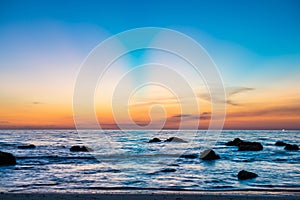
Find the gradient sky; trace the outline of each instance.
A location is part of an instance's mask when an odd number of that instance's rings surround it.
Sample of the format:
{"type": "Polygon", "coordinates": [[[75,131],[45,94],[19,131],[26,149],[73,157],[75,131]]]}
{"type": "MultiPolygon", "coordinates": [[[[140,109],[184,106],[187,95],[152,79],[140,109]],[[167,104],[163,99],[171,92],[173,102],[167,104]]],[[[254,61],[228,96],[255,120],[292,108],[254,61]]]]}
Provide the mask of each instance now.
{"type": "MultiPolygon", "coordinates": [[[[195,39],[205,48],[216,64],[223,78],[227,96],[227,113],[225,129],[300,129],[300,0],[254,0],[194,1],[190,0],[178,1],[171,0],[157,1],[114,1],[26,1],[0,0],[0,128],[70,128],[74,127],[72,112],[72,99],[74,84],[82,62],[93,48],[106,38],[120,32],[137,27],[162,27],[177,30],[195,39]]],[[[187,128],[191,121],[200,119],[200,128],[205,128],[209,122],[210,107],[204,94],[199,93],[199,102],[201,102],[201,113],[181,113],[171,95],[157,88],[152,88],[153,92],[144,97],[141,92],[134,102],[142,105],[131,110],[133,120],[141,124],[149,123],[148,109],[152,102],[160,103],[165,107],[167,120],[166,128],[177,128],[179,115],[187,128]]],[[[115,128],[111,108],[100,105],[96,107],[103,124],[108,128],[115,128]]],[[[140,63],[133,54],[131,60],[126,66],[140,63]]],[[[159,118],[161,110],[151,112],[154,120],[159,118]]]]}

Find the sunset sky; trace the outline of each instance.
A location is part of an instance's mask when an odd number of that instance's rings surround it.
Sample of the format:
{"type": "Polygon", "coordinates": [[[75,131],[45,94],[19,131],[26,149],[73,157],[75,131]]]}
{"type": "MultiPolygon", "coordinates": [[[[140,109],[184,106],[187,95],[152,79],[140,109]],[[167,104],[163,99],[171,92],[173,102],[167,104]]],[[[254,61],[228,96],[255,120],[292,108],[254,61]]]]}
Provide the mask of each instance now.
{"type": "MultiPolygon", "coordinates": [[[[0,128],[74,128],[72,105],[74,85],[82,63],[93,48],[108,37],[126,30],[141,27],[161,27],[179,31],[191,37],[204,47],[217,66],[223,79],[227,97],[227,113],[224,129],[300,129],[300,0],[264,0],[250,1],[246,0],[204,1],[193,0],[177,1],[172,0],[133,1],[55,1],[26,1],[0,0],[0,128]]],[[[202,80],[195,79],[191,74],[190,80],[197,95],[199,106],[199,113],[188,101],[184,102],[187,106],[186,112],[182,113],[174,95],[158,87],[147,88],[147,91],[138,91],[129,102],[128,109],[133,120],[138,124],[145,125],[151,120],[158,121],[162,118],[166,119],[165,128],[177,128],[180,120],[188,130],[190,122],[200,122],[200,128],[206,128],[209,122],[211,110],[209,100],[202,80]],[[150,107],[159,103],[162,107],[150,107]]],[[[137,55],[132,54],[116,63],[116,68],[107,78],[106,82],[113,83],[115,73],[124,73],[129,69],[148,60],[159,62],[170,58],[162,53],[143,52],[137,55]]],[[[111,108],[104,99],[96,95],[105,92],[108,96],[114,93],[108,89],[104,90],[100,87],[95,95],[95,105],[97,116],[105,128],[116,128],[111,108]]],[[[188,74],[187,67],[172,59],[176,68],[176,65],[188,74]]],[[[121,123],[127,123],[120,112],[121,123]]],[[[138,81],[141,76],[137,75],[132,79],[138,81]]]]}

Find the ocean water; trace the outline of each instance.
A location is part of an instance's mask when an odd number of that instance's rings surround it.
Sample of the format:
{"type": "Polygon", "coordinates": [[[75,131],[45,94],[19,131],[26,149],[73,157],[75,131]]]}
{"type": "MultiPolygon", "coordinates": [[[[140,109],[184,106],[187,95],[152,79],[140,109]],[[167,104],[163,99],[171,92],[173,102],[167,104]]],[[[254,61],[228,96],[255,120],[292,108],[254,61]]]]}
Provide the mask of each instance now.
{"type": "Polygon", "coordinates": [[[222,131],[220,135],[203,131],[194,132],[190,131],[113,131],[95,131],[89,130],[77,132],[76,130],[0,130],[0,151],[10,152],[17,157],[17,166],[0,166],[0,192],[94,192],[107,189],[116,190],[128,189],[135,190],[146,190],[150,189],[159,190],[226,191],[246,190],[253,191],[300,191],[300,151],[287,151],[282,147],[274,146],[275,142],[279,140],[293,144],[300,144],[300,131],[294,131],[230,130],[222,131]],[[238,151],[237,147],[224,146],[226,142],[232,140],[237,137],[249,141],[261,142],[265,149],[256,152],[244,151],[238,151]],[[194,159],[180,158],[181,154],[198,154],[207,148],[212,148],[222,158],[214,161],[204,161],[198,158],[194,159]],[[158,137],[163,140],[175,136],[188,141],[188,143],[147,143],[148,140],[154,137],[158,137]],[[258,177],[254,179],[241,181],[237,179],[237,175],[240,170],[245,170],[257,173],[258,177]],[[72,152],[68,149],[74,145],[85,145],[91,148],[94,152],[72,152]],[[36,149],[17,149],[18,145],[36,144],[36,149]]]}

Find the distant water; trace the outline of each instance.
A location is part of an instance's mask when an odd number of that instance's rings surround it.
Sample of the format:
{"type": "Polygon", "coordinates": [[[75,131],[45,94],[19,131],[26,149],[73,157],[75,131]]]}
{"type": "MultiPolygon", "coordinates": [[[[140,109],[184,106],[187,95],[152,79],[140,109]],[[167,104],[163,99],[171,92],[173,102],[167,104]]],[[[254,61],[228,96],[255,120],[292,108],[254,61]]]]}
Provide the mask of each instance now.
{"type": "Polygon", "coordinates": [[[287,151],[282,147],[278,147],[274,145],[277,140],[300,145],[300,131],[223,131],[219,137],[215,135],[205,135],[205,131],[200,131],[196,134],[192,134],[188,131],[162,131],[158,133],[154,131],[108,131],[102,132],[97,140],[93,131],[86,131],[83,137],[90,137],[91,146],[95,149],[94,153],[98,160],[89,152],[70,152],[69,148],[74,145],[86,145],[87,140],[82,141],[75,130],[0,130],[0,151],[10,152],[17,157],[17,166],[0,166],[0,192],[93,192],[105,189],[154,189],[177,190],[222,190],[273,190],[300,191],[300,151],[287,151]],[[226,142],[232,140],[237,137],[249,141],[261,142],[264,147],[263,151],[253,152],[239,152],[236,147],[225,147],[226,142]],[[194,159],[180,158],[180,154],[198,154],[204,150],[204,146],[214,144],[214,151],[221,156],[221,160],[211,161],[203,161],[198,158],[194,159]],[[146,143],[150,138],[157,137],[165,139],[175,136],[185,139],[189,143],[146,143]],[[257,173],[259,177],[251,180],[239,181],[236,175],[242,169],[257,173]],[[34,149],[18,149],[17,145],[33,144],[38,146],[34,149]],[[166,168],[176,170],[172,172],[165,172],[166,168]]]}

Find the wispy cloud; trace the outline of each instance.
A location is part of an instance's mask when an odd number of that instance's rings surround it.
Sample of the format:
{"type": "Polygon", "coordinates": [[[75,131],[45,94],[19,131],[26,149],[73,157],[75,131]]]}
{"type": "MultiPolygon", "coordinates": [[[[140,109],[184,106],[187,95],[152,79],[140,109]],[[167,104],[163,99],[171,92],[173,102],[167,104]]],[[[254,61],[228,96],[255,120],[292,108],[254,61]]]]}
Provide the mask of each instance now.
{"type": "MultiPolygon", "coordinates": [[[[175,105],[181,102],[178,102],[183,99],[190,98],[186,96],[184,97],[180,97],[180,99],[174,98],[176,97],[156,98],[136,98],[135,101],[131,102],[130,102],[129,106],[147,106],[156,104],[175,105]]],[[[224,103],[234,106],[239,106],[243,104],[236,102],[229,98],[231,97],[238,94],[255,90],[255,88],[245,87],[229,87],[231,88],[227,88],[226,91],[227,100],[223,101],[225,100],[217,99],[215,98],[216,103],[224,103]]],[[[209,93],[202,93],[198,95],[198,98],[208,101],[211,101],[211,97],[209,93]]]]}
{"type": "Polygon", "coordinates": [[[174,97],[170,97],[166,98],[137,98],[133,101],[129,103],[129,106],[147,106],[156,104],[160,104],[171,105],[178,104],[178,99],[174,97]]]}
{"type": "Polygon", "coordinates": [[[37,105],[44,104],[43,102],[37,101],[33,101],[32,103],[33,105],[37,105]]]}
{"type": "Polygon", "coordinates": [[[276,116],[279,118],[285,116],[285,117],[294,116],[299,116],[300,118],[300,104],[296,105],[278,106],[269,107],[269,108],[258,109],[250,111],[243,111],[232,113],[228,113],[227,117],[240,117],[249,116],[253,117],[258,116],[276,116]]]}
{"type": "Polygon", "coordinates": [[[0,121],[0,124],[9,124],[11,122],[7,121],[0,121]]]}
{"type": "Polygon", "coordinates": [[[241,103],[238,103],[232,100],[228,99],[227,98],[226,102],[228,105],[237,106],[241,106],[241,103]]]}
{"type": "MultiPolygon", "coordinates": [[[[225,103],[229,105],[236,106],[241,106],[242,104],[242,103],[237,102],[231,99],[232,96],[242,93],[247,92],[254,90],[255,90],[255,88],[245,87],[231,87],[226,89],[226,96],[227,98],[224,102],[224,99],[222,99],[214,98],[215,103],[225,103]]],[[[204,93],[197,96],[199,97],[199,98],[210,102],[211,101],[211,97],[209,93],[204,93]]]]}
{"type": "Polygon", "coordinates": [[[179,114],[177,115],[173,115],[172,118],[184,118],[192,116],[193,115],[187,114],[179,114]]]}
{"type": "Polygon", "coordinates": [[[246,92],[250,91],[255,90],[255,88],[245,87],[231,87],[226,89],[227,97],[229,97],[233,95],[246,92]]]}
{"type": "Polygon", "coordinates": [[[170,118],[176,119],[181,118],[181,120],[206,120],[211,119],[211,112],[204,112],[199,115],[197,114],[179,114],[171,116],[170,118]]]}

